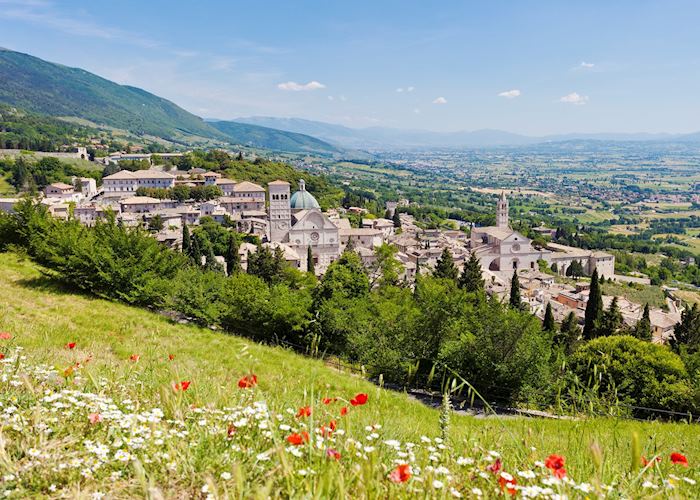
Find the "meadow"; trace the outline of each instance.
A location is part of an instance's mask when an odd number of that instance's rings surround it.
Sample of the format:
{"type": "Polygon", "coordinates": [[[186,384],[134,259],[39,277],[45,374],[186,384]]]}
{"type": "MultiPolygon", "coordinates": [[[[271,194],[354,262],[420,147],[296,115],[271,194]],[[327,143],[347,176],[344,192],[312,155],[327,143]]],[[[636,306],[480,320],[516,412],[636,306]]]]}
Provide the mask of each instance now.
{"type": "Polygon", "coordinates": [[[209,329],[175,323],[160,314],[64,290],[46,277],[37,266],[11,253],[0,254],[0,448],[0,487],[9,497],[160,498],[307,497],[311,498],[492,497],[503,495],[635,498],[691,498],[700,495],[700,439],[697,425],[585,417],[567,420],[502,417],[477,418],[429,408],[398,391],[389,391],[358,377],[278,347],[271,347],[209,329]]]}

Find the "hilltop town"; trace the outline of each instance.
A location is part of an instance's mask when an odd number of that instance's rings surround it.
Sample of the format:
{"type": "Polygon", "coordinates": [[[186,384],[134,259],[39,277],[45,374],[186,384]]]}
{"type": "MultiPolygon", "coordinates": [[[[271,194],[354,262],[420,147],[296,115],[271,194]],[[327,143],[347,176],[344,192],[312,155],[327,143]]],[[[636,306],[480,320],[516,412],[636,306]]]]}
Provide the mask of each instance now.
{"type": "MultiPolygon", "coordinates": [[[[126,227],[145,227],[160,242],[171,248],[181,249],[184,226],[196,227],[203,221],[212,220],[232,230],[257,237],[263,248],[279,249],[289,267],[303,271],[311,270],[319,277],[348,248],[357,253],[370,274],[379,274],[377,249],[388,244],[400,266],[399,280],[412,285],[418,274],[432,273],[447,251],[460,272],[472,253],[478,258],[488,293],[506,301],[514,272],[518,275],[523,301],[532,313],[543,318],[549,304],[556,321],[561,322],[571,313],[583,324],[590,283],[574,279],[596,273],[604,280],[649,284],[647,279],[615,275],[615,257],[610,253],[582,249],[551,242],[541,245],[510,227],[508,198],[503,190],[495,199],[496,225],[483,227],[474,224],[458,229],[428,229],[420,227],[411,215],[401,211],[412,204],[406,199],[386,202],[386,218],[373,217],[360,207],[334,207],[324,212],[302,178],[298,182],[298,190],[292,193],[289,181],[276,180],[262,186],[252,182],[226,178],[220,173],[197,168],[188,170],[166,169],[156,164],[141,170],[122,169],[104,177],[99,187],[93,178],[73,178],[73,184],[55,183],[47,185],[41,194],[41,202],[55,218],[73,218],[90,227],[109,213],[126,227]],[[155,190],[169,194],[170,198],[147,196],[155,190]],[[351,227],[350,214],[360,220],[359,227],[351,227]]],[[[649,313],[654,342],[666,342],[681,318],[680,303],[669,295],[663,308],[652,308],[649,313]]],[[[616,302],[625,324],[632,328],[644,315],[644,305],[620,297],[616,302]]],[[[98,161],[116,166],[123,161],[151,161],[151,154],[115,153],[98,161]]],[[[238,249],[242,268],[246,269],[249,256],[258,250],[258,245],[245,241],[238,249]]],[[[0,210],[11,211],[20,198],[0,198],[0,210]]],[[[539,227],[537,232],[553,237],[554,229],[539,227]]],[[[182,153],[158,154],[157,159],[180,157],[182,153]]],[[[608,308],[614,297],[605,296],[604,305],[608,308]]],[[[214,256],[222,264],[224,256],[214,256]]]]}

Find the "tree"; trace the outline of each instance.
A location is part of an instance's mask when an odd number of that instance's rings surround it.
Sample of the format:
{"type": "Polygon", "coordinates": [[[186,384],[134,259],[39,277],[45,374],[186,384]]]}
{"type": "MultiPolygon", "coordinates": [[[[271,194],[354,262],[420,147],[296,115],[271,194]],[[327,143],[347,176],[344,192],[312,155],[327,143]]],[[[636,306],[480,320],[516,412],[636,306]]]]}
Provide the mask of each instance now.
{"type": "Polygon", "coordinates": [[[473,293],[483,292],[484,288],[484,283],[480,261],[476,256],[474,252],[471,252],[469,260],[465,264],[458,281],[458,286],[468,292],[473,293]]]}
{"type": "Polygon", "coordinates": [[[556,262],[552,263],[551,268],[550,266],[551,271],[558,274],[558,266],[556,262]]]}
{"type": "Polygon", "coordinates": [[[583,267],[580,261],[574,259],[566,271],[566,275],[575,279],[577,279],[584,275],[583,267]]]}
{"type": "Polygon", "coordinates": [[[591,389],[596,390],[600,396],[607,400],[613,400],[642,407],[661,408],[677,411],[688,411],[692,409],[693,392],[687,371],[681,358],[664,346],[640,340],[628,335],[617,335],[597,338],[580,347],[569,360],[569,368],[582,381],[589,381],[591,389]]]}
{"type": "Polygon", "coordinates": [[[401,263],[397,260],[395,256],[398,250],[395,246],[387,244],[383,244],[375,249],[375,263],[369,274],[374,278],[370,286],[374,286],[374,284],[378,282],[380,286],[395,285],[399,282],[399,275],[403,267],[401,263]]]}
{"type": "Polygon", "coordinates": [[[586,306],[584,324],[583,335],[585,339],[590,340],[598,335],[597,331],[599,327],[603,312],[602,291],[599,284],[597,268],[595,269],[591,277],[589,296],[586,306]]]}
{"type": "Polygon", "coordinates": [[[700,309],[695,302],[692,307],[686,307],[681,314],[681,321],[675,326],[674,333],[669,342],[673,350],[678,353],[683,349],[690,353],[696,352],[700,350],[700,309]]]}
{"type": "Polygon", "coordinates": [[[216,259],[212,245],[207,245],[205,254],[206,260],[204,268],[211,271],[219,272],[223,272],[223,268],[219,262],[216,259]]]}
{"type": "Polygon", "coordinates": [[[273,252],[269,247],[259,244],[255,253],[249,255],[247,272],[263,279],[266,283],[271,284],[281,281],[285,262],[282,250],[278,246],[273,252]]]}
{"type": "Polygon", "coordinates": [[[239,251],[239,245],[238,240],[234,234],[230,234],[229,243],[225,257],[226,263],[226,273],[230,276],[241,271],[241,261],[239,251]]]}
{"type": "Polygon", "coordinates": [[[646,302],[643,312],[642,316],[635,326],[633,330],[633,335],[637,338],[641,340],[652,341],[652,334],[650,318],[650,313],[649,304],[646,302]]]}
{"type": "Polygon", "coordinates": [[[157,214],[151,218],[148,225],[148,229],[153,232],[158,232],[164,229],[164,222],[160,214],[157,214]]]}
{"type": "Polygon", "coordinates": [[[543,330],[549,332],[556,332],[556,325],[551,305],[548,301],[543,321],[543,330]]]}
{"type": "Polygon", "coordinates": [[[614,297],[610,304],[609,308],[602,315],[598,335],[603,336],[608,336],[615,335],[622,326],[623,324],[623,318],[618,303],[618,298],[614,297]]]}
{"type": "Polygon", "coordinates": [[[189,229],[186,223],[183,223],[182,236],[182,243],[181,250],[182,248],[182,253],[186,255],[190,255],[192,243],[190,234],[189,229]]]}
{"type": "Polygon", "coordinates": [[[555,344],[565,347],[565,352],[570,355],[574,350],[580,339],[582,331],[578,323],[578,319],[573,311],[565,317],[560,326],[559,334],[555,336],[555,344]]]}
{"type": "Polygon", "coordinates": [[[307,272],[312,273],[310,274],[315,274],[315,267],[312,250],[310,245],[308,246],[307,247],[307,272]]]}
{"type": "Polygon", "coordinates": [[[190,257],[193,263],[197,266],[202,266],[202,252],[200,243],[198,238],[192,238],[190,250],[190,257]]]}
{"type": "Polygon", "coordinates": [[[400,228],[402,227],[400,217],[398,210],[395,210],[392,219],[395,228],[400,228]]]}
{"type": "Polygon", "coordinates": [[[438,278],[450,279],[456,281],[458,277],[458,269],[455,267],[453,257],[451,252],[448,248],[444,248],[440,257],[437,262],[436,267],[433,275],[438,278]]]}
{"type": "Polygon", "coordinates": [[[512,308],[517,309],[521,309],[522,307],[519,279],[518,277],[517,270],[514,270],[513,275],[511,281],[511,285],[509,303],[512,308]]]}

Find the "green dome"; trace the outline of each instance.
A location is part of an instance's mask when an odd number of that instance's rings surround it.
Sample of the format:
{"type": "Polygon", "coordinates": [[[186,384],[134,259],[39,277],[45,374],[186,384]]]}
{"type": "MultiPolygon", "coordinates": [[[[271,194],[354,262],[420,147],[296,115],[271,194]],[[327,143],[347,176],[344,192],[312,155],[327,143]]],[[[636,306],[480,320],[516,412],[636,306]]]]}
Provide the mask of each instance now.
{"type": "Polygon", "coordinates": [[[310,209],[320,209],[320,206],[316,199],[305,189],[305,184],[304,180],[299,180],[299,190],[293,194],[290,201],[291,209],[295,210],[310,209]]]}

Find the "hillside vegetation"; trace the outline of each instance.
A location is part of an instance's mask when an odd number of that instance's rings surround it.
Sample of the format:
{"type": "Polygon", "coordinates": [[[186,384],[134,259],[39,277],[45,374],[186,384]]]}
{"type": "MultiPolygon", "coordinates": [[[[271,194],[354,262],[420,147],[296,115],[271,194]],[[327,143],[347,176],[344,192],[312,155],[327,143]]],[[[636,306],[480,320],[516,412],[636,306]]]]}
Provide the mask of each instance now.
{"type": "Polygon", "coordinates": [[[547,497],[565,493],[576,497],[618,494],[632,498],[663,491],[683,497],[698,496],[700,448],[695,426],[600,419],[565,421],[526,419],[477,419],[452,414],[449,423],[440,413],[397,393],[385,391],[346,373],[339,373],[318,361],[203,328],[173,324],[162,315],[73,293],[48,280],[37,266],[8,253],[0,255],[0,348],[4,354],[0,397],[3,440],[2,489],[20,496],[70,496],[106,493],[118,497],[199,497],[302,496],[372,498],[415,496],[497,496],[502,490],[547,497]],[[670,452],[682,452],[691,467],[670,461],[670,452]],[[644,468],[641,455],[652,461],[644,468]]]}
{"type": "Polygon", "coordinates": [[[106,126],[127,131],[138,136],[151,136],[182,144],[208,143],[248,145],[261,148],[297,152],[310,151],[326,153],[337,153],[338,149],[323,141],[304,135],[251,125],[223,122],[220,130],[170,101],[139,88],[118,84],[79,68],[72,68],[48,62],[33,56],[0,48],[0,103],[51,116],[86,120],[96,126],[106,126]]]}

